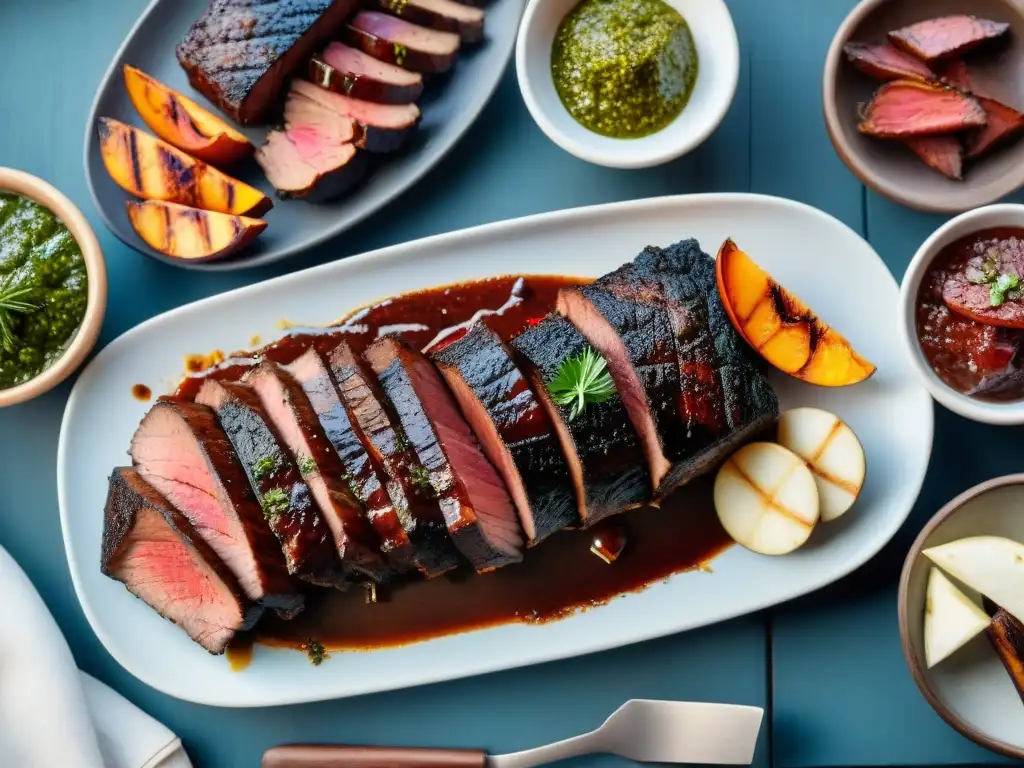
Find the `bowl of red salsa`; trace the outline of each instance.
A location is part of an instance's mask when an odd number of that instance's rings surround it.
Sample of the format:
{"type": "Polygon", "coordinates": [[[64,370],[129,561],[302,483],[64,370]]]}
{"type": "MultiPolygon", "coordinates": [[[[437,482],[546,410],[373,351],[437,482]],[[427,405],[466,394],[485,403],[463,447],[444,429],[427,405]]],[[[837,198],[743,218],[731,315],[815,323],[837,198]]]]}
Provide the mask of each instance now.
{"type": "Polygon", "coordinates": [[[934,398],[949,409],[971,420],[994,424],[1024,424],[1024,206],[1008,204],[983,207],[955,218],[936,231],[922,246],[910,264],[901,289],[904,341],[907,351],[934,398]]]}

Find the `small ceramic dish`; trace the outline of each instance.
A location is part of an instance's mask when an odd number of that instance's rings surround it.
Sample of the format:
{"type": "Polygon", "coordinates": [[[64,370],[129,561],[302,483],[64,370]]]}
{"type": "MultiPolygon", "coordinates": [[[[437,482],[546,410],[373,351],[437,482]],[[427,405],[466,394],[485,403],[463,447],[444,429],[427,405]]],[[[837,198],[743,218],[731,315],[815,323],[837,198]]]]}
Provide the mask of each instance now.
{"type": "Polygon", "coordinates": [[[0,167],[0,191],[11,192],[24,196],[49,209],[63,222],[80,247],[86,265],[88,282],[87,308],[78,331],[62,356],[51,366],[31,380],[15,387],[0,390],[0,407],[22,403],[50,391],[79,368],[97,341],[105,314],[107,298],[107,277],[104,257],[94,232],[81,212],[67,197],[45,181],[20,171],[0,167]]]}
{"type": "Polygon", "coordinates": [[[954,218],[941,227],[925,241],[913,258],[902,281],[900,297],[900,330],[905,352],[927,388],[935,400],[958,415],[979,422],[1003,426],[1024,424],[1024,400],[1003,402],[979,399],[956,391],[941,380],[931,368],[921,349],[917,334],[916,317],[918,294],[923,280],[934,259],[948,246],[958,240],[984,230],[1003,227],[1024,228],[1024,205],[1012,204],[1000,204],[977,209],[954,218]]]}
{"type": "Polygon", "coordinates": [[[1024,81],[1017,75],[1024,67],[1024,4],[1018,0],[863,0],[839,27],[827,54],[823,79],[823,109],[827,129],[838,156],[864,184],[885,197],[912,208],[930,212],[957,213],[995,202],[1024,185],[1024,139],[965,166],[963,181],[950,180],[928,167],[901,142],[881,140],[863,135],[858,131],[860,106],[868,103],[881,83],[854,69],[844,56],[843,47],[848,42],[884,42],[886,33],[916,22],[949,14],[968,14],[1012,24],[1008,42],[995,46],[991,52],[981,52],[968,58],[971,76],[978,90],[1017,109],[1024,110],[1024,81]]]}
{"type": "Polygon", "coordinates": [[[566,151],[588,162],[609,167],[632,169],[659,165],[688,153],[705,141],[724,119],[736,92],[740,69],[738,37],[730,13],[723,0],[667,0],[685,19],[693,35],[698,57],[698,73],[691,99],[678,117],[665,128],[649,136],[635,139],[616,139],[594,133],[577,122],[564,107],[556,90],[551,69],[551,56],[554,38],[563,19],[580,0],[531,0],[527,7],[517,38],[516,59],[519,85],[525,102],[534,120],[547,136],[566,151]]]}
{"type": "MultiPolygon", "coordinates": [[[[993,535],[1024,542],[1024,517],[1020,513],[1024,500],[1024,475],[1018,474],[990,480],[963,493],[940,510],[925,527],[912,546],[905,562],[899,586],[898,607],[902,647],[912,676],[927,701],[949,725],[981,746],[1018,759],[1024,759],[1024,706],[1010,678],[984,633],[972,640],[954,655],[931,669],[926,669],[923,635],[927,583],[932,564],[921,554],[923,550],[970,536],[993,535]]],[[[980,606],[979,594],[956,584],[980,606]]]]}

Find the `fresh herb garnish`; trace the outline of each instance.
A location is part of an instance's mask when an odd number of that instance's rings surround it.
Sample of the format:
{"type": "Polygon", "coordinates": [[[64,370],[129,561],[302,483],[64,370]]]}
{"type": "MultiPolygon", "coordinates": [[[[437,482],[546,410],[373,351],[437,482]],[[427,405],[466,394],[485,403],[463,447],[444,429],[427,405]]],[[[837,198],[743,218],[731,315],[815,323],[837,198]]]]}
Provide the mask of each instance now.
{"type": "Polygon", "coordinates": [[[395,43],[393,47],[397,65],[401,66],[408,54],[408,49],[403,45],[395,43]]]}
{"type": "Polygon", "coordinates": [[[311,638],[300,646],[302,651],[306,652],[311,663],[315,666],[321,665],[325,659],[329,658],[329,655],[323,644],[315,639],[311,638]]]}
{"type": "Polygon", "coordinates": [[[20,287],[13,284],[13,279],[9,277],[0,283],[0,345],[9,353],[13,353],[15,349],[15,335],[13,327],[13,314],[19,314],[23,315],[32,313],[38,310],[40,306],[24,300],[33,293],[32,287],[20,287]]]}
{"type": "Polygon", "coordinates": [[[304,477],[315,473],[317,470],[316,464],[312,457],[306,456],[299,460],[298,465],[300,472],[304,477]]]}
{"type": "Polygon", "coordinates": [[[590,405],[603,403],[615,394],[616,389],[605,360],[592,347],[587,347],[584,351],[563,361],[557,373],[547,384],[553,399],[558,405],[570,408],[569,420],[574,420],[590,405]]]}
{"type": "Polygon", "coordinates": [[[433,490],[428,470],[422,466],[415,466],[410,469],[409,476],[412,483],[418,487],[425,490],[433,490]]]}
{"type": "Polygon", "coordinates": [[[990,303],[992,307],[998,307],[1002,305],[1006,299],[1020,298],[1021,278],[1017,275],[1005,273],[1000,275],[990,287],[990,303]]]}
{"type": "Polygon", "coordinates": [[[261,499],[261,506],[263,510],[265,519],[270,520],[288,511],[290,505],[288,497],[284,490],[280,488],[273,488],[266,492],[261,499]]]}
{"type": "Polygon", "coordinates": [[[266,476],[274,472],[276,468],[276,459],[272,457],[263,457],[256,461],[253,467],[253,476],[258,481],[262,479],[266,476]]]}

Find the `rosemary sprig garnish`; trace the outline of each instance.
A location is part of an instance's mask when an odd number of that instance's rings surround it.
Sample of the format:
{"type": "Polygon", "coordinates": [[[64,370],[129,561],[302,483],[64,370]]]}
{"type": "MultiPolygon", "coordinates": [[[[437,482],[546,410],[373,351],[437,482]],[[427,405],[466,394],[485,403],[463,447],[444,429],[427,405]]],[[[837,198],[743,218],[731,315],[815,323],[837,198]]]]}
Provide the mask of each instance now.
{"type": "Polygon", "coordinates": [[[0,282],[0,346],[9,353],[14,353],[15,334],[13,328],[13,314],[29,314],[38,310],[39,306],[24,300],[25,296],[30,296],[33,291],[32,287],[19,287],[14,285],[10,277],[0,282]]]}
{"type": "Polygon", "coordinates": [[[607,369],[606,361],[592,347],[587,347],[584,351],[563,361],[556,375],[549,381],[547,385],[553,399],[558,405],[570,407],[570,420],[576,419],[588,405],[602,403],[609,399],[616,391],[613,379],[607,369]]]}

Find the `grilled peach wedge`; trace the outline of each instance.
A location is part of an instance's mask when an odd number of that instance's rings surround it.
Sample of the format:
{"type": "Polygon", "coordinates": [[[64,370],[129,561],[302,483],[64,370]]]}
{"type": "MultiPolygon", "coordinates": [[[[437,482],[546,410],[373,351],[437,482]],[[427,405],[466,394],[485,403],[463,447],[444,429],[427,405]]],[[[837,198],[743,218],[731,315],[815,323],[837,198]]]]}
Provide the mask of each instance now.
{"type": "Polygon", "coordinates": [[[113,180],[129,193],[144,199],[163,201],[233,215],[257,217],[272,208],[273,202],[260,191],[233,178],[175,148],[169,144],[140,130],[110,118],[100,118],[98,125],[102,156],[107,170],[113,180]]]}
{"type": "Polygon", "coordinates": [[[738,333],[766,360],[778,369],[810,384],[828,387],[842,387],[862,382],[874,374],[876,367],[858,355],[846,339],[819,319],[803,302],[776,282],[731,241],[727,240],[719,252],[716,264],[716,275],[719,292],[726,311],[738,333]]]}
{"type": "Polygon", "coordinates": [[[125,64],[123,70],[127,91],[132,102],[144,122],[158,137],[198,159],[215,166],[223,167],[252,155],[255,149],[252,143],[241,133],[190,99],[135,68],[125,64]]]}
{"type": "Polygon", "coordinates": [[[266,228],[266,222],[259,219],[207,211],[167,202],[149,200],[127,202],[128,216],[136,233],[151,247],[169,257],[191,261],[208,261],[225,258],[249,244],[266,228]]]}

